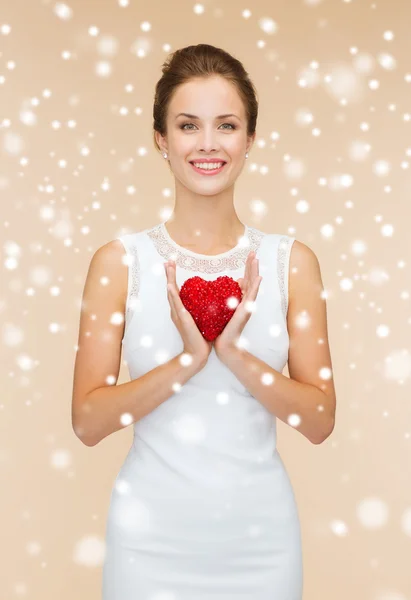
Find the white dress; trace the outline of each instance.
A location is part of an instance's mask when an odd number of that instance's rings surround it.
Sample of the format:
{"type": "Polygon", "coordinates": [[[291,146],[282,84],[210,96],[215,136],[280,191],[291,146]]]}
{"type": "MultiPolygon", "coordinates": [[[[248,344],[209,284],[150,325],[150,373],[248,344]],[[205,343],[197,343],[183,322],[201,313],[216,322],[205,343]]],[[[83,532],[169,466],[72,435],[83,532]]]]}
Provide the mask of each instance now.
{"type": "MultiPolygon", "coordinates": [[[[299,517],[291,483],[276,446],[276,417],[265,408],[218,358],[213,349],[204,368],[154,410],[135,423],[133,443],[114,483],[107,520],[105,556],[103,568],[103,600],[302,600],[303,578],[302,548],[299,517]]],[[[171,318],[163,263],[170,259],[176,260],[176,279],[179,290],[185,280],[196,275],[208,281],[226,274],[236,280],[243,276],[248,253],[253,249],[259,261],[259,271],[262,276],[255,309],[243,331],[247,350],[281,373],[287,361],[289,342],[286,319],[288,300],[289,257],[294,237],[278,234],[267,234],[248,225],[238,245],[230,251],[214,256],[201,255],[181,247],[172,241],[163,222],[151,228],[119,237],[129,256],[129,273],[123,353],[132,379],[138,378],[182,352],[184,343],[171,318]]]]}

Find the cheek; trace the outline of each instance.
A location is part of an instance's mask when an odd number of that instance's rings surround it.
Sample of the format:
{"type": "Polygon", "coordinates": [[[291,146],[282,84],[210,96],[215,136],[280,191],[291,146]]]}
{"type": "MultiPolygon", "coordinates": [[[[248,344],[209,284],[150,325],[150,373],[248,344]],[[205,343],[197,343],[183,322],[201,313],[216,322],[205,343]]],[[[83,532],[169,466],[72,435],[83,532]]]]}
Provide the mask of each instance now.
{"type": "Polygon", "coordinates": [[[194,138],[190,139],[186,136],[175,139],[172,146],[175,152],[175,154],[180,156],[183,158],[188,154],[192,154],[193,147],[195,146],[194,138]]]}
{"type": "Polygon", "coordinates": [[[245,153],[244,149],[245,145],[244,141],[239,137],[234,137],[234,136],[225,142],[222,142],[222,147],[233,157],[240,157],[245,153]]]}

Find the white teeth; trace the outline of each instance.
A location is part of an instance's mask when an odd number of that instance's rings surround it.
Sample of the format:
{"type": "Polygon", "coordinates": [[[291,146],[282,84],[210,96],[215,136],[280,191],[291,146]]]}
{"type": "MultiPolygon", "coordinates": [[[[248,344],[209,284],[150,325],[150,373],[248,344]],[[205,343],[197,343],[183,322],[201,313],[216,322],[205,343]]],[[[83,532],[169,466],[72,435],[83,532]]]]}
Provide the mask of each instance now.
{"type": "Polygon", "coordinates": [[[224,163],[193,163],[197,168],[213,170],[212,169],[220,168],[224,163]]]}

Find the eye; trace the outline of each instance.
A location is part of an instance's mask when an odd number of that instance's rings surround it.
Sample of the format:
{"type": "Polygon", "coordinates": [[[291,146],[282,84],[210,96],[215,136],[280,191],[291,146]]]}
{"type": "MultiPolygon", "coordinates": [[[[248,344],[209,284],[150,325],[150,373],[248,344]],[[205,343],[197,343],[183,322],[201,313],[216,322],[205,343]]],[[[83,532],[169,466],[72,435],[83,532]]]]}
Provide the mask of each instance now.
{"type": "MultiPolygon", "coordinates": [[[[193,123],[185,123],[180,126],[180,129],[185,130],[186,125],[193,125],[193,123]]],[[[237,129],[235,128],[237,127],[230,123],[224,123],[221,125],[229,125],[233,130],[237,129]]]]}

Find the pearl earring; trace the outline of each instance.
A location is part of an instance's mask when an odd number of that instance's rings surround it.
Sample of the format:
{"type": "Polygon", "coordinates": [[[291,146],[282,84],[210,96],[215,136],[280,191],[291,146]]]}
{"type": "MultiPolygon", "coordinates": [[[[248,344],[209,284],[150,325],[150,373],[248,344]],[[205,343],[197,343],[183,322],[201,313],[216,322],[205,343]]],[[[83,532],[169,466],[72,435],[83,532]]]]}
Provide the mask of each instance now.
{"type": "Polygon", "coordinates": [[[246,152],[245,156],[247,159],[249,155],[248,152],[246,152]]]}

